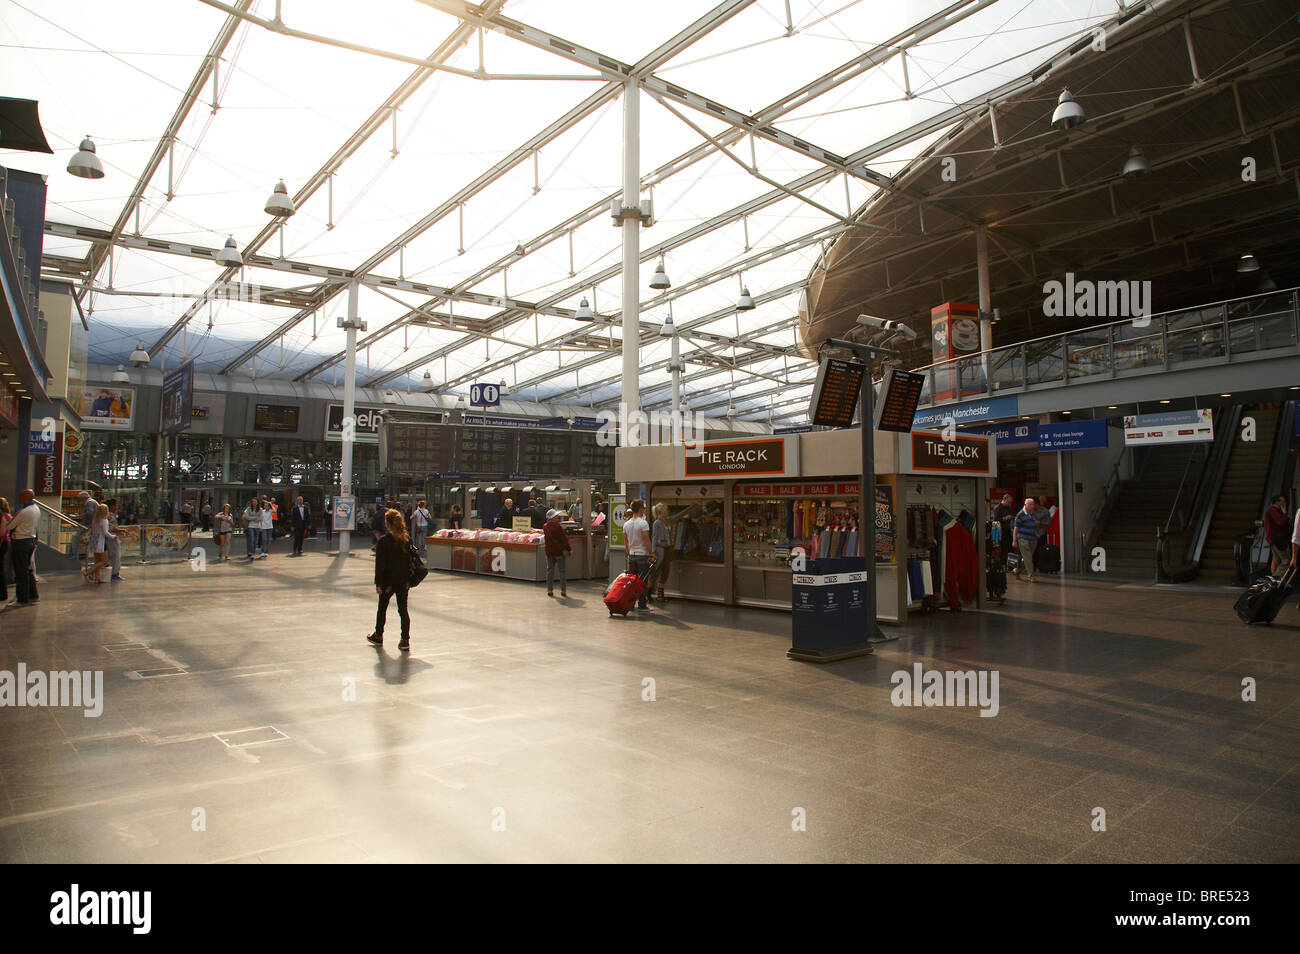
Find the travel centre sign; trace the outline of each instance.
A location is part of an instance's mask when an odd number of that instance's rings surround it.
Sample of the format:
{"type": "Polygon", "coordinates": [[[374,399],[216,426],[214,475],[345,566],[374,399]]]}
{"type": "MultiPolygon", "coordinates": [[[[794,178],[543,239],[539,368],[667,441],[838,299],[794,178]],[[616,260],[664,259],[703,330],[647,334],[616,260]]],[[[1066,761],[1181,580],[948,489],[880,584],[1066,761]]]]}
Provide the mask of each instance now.
{"type": "Polygon", "coordinates": [[[775,435],[748,439],[713,441],[702,441],[687,445],[675,445],[677,477],[682,478],[710,478],[771,477],[799,476],[799,435],[775,435]]]}

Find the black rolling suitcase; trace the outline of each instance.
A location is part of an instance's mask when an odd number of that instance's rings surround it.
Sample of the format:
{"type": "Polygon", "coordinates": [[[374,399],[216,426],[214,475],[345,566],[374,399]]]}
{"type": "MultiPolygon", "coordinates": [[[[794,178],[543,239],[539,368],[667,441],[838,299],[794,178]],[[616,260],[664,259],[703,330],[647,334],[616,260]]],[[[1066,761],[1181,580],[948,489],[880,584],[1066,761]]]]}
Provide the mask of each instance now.
{"type": "Polygon", "coordinates": [[[1061,556],[1059,547],[1051,543],[1044,543],[1035,551],[1035,570],[1050,573],[1059,573],[1061,566],[1061,556]]]}
{"type": "Polygon", "coordinates": [[[1287,567],[1280,577],[1265,577],[1245,591],[1238,599],[1235,605],[1235,610],[1239,618],[1247,624],[1260,623],[1269,624],[1274,620],[1290,595],[1296,574],[1296,567],[1287,567]]]}

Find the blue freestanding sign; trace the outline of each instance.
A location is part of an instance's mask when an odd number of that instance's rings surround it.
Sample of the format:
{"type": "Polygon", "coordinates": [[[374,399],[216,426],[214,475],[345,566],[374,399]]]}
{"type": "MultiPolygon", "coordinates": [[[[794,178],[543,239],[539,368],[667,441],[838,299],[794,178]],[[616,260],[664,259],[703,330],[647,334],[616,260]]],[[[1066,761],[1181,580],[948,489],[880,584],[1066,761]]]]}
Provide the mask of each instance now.
{"type": "Polygon", "coordinates": [[[1105,418],[1072,422],[1052,424],[1041,424],[1038,429],[1038,448],[1040,452],[1051,451],[1068,451],[1103,448],[1108,446],[1108,426],[1105,418]]]}
{"type": "Polygon", "coordinates": [[[868,641],[865,558],[847,557],[809,561],[806,571],[794,573],[792,599],[792,646],[789,655],[798,658],[813,658],[822,660],[852,653],[868,641]]]}

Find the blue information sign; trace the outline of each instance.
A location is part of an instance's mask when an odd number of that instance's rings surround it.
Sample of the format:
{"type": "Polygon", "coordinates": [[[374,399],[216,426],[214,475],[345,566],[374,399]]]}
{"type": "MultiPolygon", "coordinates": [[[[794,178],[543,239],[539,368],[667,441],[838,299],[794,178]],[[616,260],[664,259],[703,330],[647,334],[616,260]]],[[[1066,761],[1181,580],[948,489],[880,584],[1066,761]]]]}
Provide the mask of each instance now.
{"type": "Polygon", "coordinates": [[[1105,418],[1072,422],[1040,425],[1038,429],[1038,447],[1040,452],[1049,451],[1067,451],[1102,448],[1108,447],[1108,425],[1105,418]]]}
{"type": "Polygon", "coordinates": [[[1037,445],[1039,422],[1032,420],[1018,420],[1007,422],[962,427],[959,433],[966,434],[976,433],[995,438],[999,448],[1020,445],[1037,445]]]}
{"type": "Polygon", "coordinates": [[[471,385],[469,402],[471,406],[482,407],[496,407],[500,405],[500,386],[496,384],[481,384],[477,383],[471,385]]]}

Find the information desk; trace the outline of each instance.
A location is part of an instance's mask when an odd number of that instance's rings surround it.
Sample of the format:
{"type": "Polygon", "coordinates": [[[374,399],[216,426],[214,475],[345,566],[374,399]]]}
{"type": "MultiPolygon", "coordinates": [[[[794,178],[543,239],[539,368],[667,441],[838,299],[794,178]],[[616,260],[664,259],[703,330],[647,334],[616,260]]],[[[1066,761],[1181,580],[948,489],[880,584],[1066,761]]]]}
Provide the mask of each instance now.
{"type": "MultiPolygon", "coordinates": [[[[428,537],[426,541],[427,552],[426,561],[429,568],[540,582],[546,580],[546,559],[543,544],[440,537],[428,537]]],[[[586,551],[579,536],[570,536],[571,551],[566,560],[566,580],[586,579],[588,575],[586,551]]]]}

